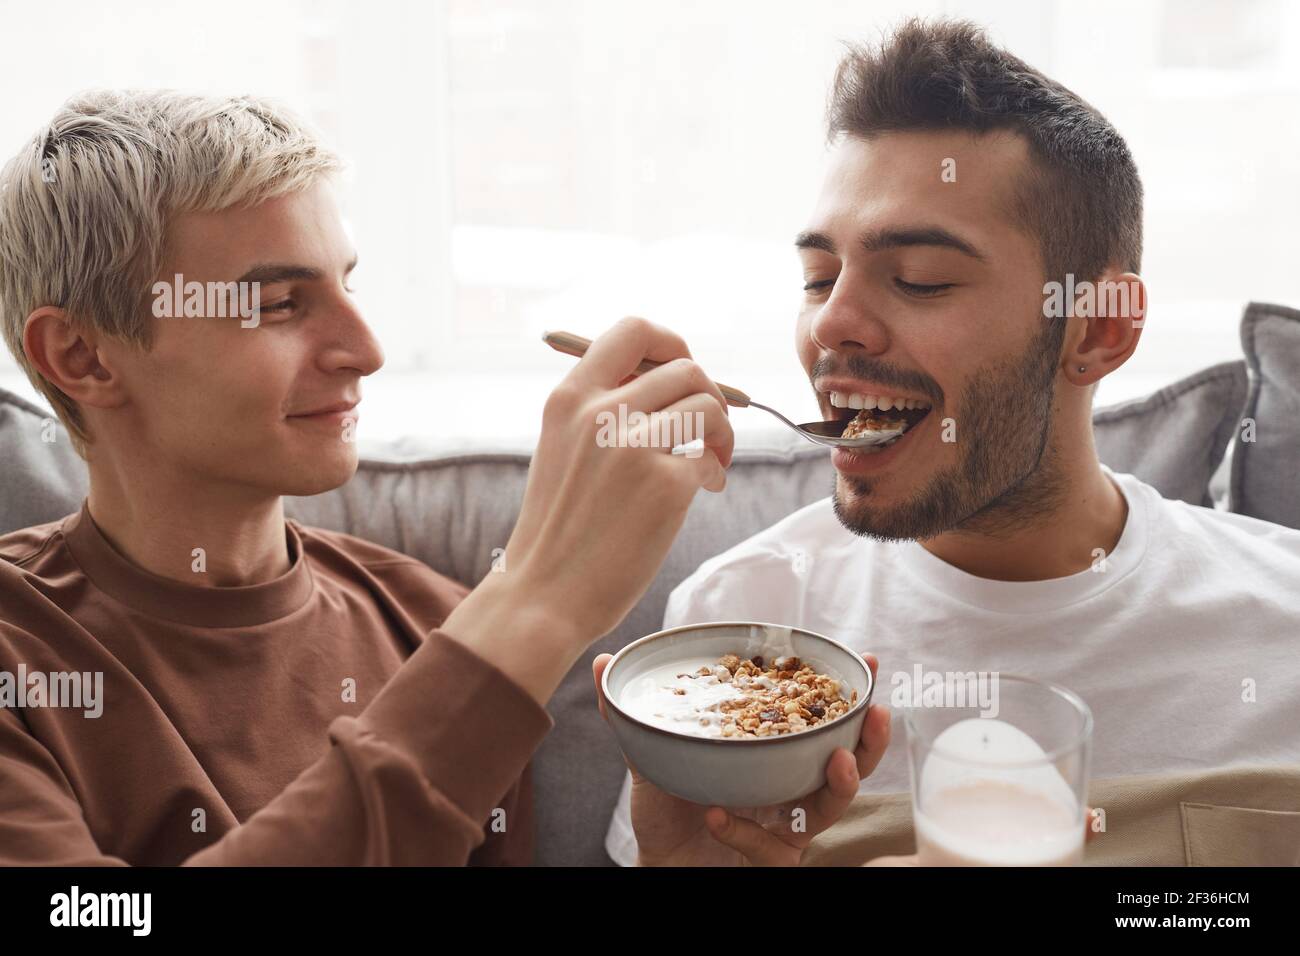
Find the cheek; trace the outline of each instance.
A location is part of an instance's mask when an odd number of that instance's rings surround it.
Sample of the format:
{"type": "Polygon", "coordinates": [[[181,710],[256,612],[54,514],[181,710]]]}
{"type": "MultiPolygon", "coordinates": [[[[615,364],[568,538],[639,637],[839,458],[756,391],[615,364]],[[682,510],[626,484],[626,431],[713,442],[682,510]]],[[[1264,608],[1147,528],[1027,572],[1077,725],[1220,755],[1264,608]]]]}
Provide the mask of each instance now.
{"type": "Polygon", "coordinates": [[[800,312],[796,325],[795,334],[796,352],[806,372],[811,373],[812,368],[818,357],[818,350],[811,338],[811,326],[815,314],[813,310],[805,309],[800,312]]]}
{"type": "Polygon", "coordinates": [[[1040,331],[1041,324],[1046,321],[1044,310],[1044,297],[1040,288],[1025,283],[1023,279],[1013,286],[1009,281],[986,302],[981,322],[988,330],[988,337],[1002,346],[1003,354],[1015,353],[1036,334],[1040,331]]]}
{"type": "Polygon", "coordinates": [[[1006,334],[1001,317],[981,309],[971,309],[944,315],[940,320],[924,325],[918,324],[897,333],[893,344],[912,357],[919,368],[939,385],[943,392],[945,401],[951,404],[958,400],[966,385],[977,373],[1006,352],[1006,334]]]}
{"type": "Polygon", "coordinates": [[[200,335],[187,344],[187,348],[173,357],[162,377],[173,408],[184,409],[188,416],[218,430],[259,428],[281,417],[294,364],[270,336],[260,335],[261,329],[237,329],[218,335],[200,335]]]}

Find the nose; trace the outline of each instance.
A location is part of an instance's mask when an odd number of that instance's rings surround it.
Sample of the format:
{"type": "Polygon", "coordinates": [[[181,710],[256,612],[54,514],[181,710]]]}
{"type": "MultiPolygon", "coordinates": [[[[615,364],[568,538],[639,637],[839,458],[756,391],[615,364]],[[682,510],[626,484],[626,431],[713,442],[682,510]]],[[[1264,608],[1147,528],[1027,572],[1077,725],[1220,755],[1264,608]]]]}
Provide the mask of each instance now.
{"type": "Polygon", "coordinates": [[[810,324],[810,337],[823,350],[845,351],[857,349],[873,354],[881,354],[889,349],[890,339],[888,328],[882,320],[879,305],[865,282],[855,282],[844,270],[839,277],[830,295],[814,316],[810,324]]]}
{"type": "Polygon", "coordinates": [[[334,316],[335,321],[328,323],[330,339],[327,347],[322,350],[320,362],[325,371],[352,370],[363,376],[372,374],[384,365],[385,357],[382,347],[362,315],[358,306],[350,297],[344,297],[340,301],[334,316]]]}

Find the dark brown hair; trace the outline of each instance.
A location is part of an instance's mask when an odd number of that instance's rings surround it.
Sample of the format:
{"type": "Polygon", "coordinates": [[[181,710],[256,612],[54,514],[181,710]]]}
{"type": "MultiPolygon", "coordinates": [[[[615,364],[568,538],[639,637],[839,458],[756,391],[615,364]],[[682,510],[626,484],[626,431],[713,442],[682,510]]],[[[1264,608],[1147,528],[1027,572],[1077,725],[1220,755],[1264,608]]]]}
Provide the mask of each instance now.
{"type": "Polygon", "coordinates": [[[1142,249],[1142,185],[1130,152],[1116,129],[1090,104],[990,41],[980,27],[968,21],[908,19],[877,47],[852,45],[838,66],[828,104],[828,138],[833,142],[843,134],[866,139],[886,132],[953,129],[981,133],[1010,129],[1028,140],[1032,164],[1015,190],[1009,215],[1022,229],[1038,238],[1046,279],[1061,281],[1067,272],[1079,280],[1095,280],[1110,264],[1138,273],[1142,249]]]}

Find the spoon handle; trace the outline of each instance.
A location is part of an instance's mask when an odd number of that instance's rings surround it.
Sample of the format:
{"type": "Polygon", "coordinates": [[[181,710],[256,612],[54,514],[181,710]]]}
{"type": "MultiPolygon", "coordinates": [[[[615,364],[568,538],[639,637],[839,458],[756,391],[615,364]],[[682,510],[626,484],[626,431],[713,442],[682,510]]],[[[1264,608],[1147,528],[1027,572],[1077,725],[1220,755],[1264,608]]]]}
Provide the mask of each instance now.
{"type": "MultiPolygon", "coordinates": [[[[543,335],[543,341],[557,351],[576,357],[583,356],[592,343],[589,339],[567,332],[548,332],[543,335]]],[[[719,383],[715,383],[729,405],[742,408],[751,406],[751,399],[742,391],[719,383]]],[[[635,371],[636,375],[643,374],[663,364],[646,359],[642,361],[635,371]]]]}

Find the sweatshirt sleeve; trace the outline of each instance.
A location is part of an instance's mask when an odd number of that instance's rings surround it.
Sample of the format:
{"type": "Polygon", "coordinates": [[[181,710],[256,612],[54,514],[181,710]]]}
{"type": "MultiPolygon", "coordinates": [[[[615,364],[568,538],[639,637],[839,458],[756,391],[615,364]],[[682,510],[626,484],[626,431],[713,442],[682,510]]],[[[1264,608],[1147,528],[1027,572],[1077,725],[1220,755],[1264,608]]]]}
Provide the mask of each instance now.
{"type": "MultiPolygon", "coordinates": [[[[484,839],[484,824],[510,828],[510,809],[497,806],[519,778],[553,721],[543,707],[499,670],[441,631],[432,631],[365,710],[355,717],[338,717],[329,725],[330,750],[263,808],[182,863],[189,865],[341,866],[346,865],[463,865],[484,839]]],[[[28,733],[16,713],[0,712],[0,864],[126,865],[124,860],[101,853],[85,822],[71,786],[48,751],[28,733]]]]}

